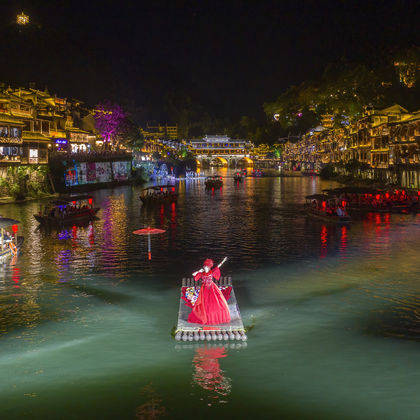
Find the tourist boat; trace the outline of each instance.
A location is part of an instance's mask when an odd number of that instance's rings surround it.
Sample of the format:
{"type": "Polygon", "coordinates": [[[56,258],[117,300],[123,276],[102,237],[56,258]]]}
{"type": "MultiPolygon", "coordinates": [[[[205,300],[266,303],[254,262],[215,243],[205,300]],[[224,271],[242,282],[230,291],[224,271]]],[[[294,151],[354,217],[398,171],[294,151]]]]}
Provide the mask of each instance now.
{"type": "Polygon", "coordinates": [[[221,277],[217,282],[218,286],[227,299],[231,320],[229,323],[217,325],[206,325],[191,323],[188,322],[188,317],[191,311],[191,306],[185,303],[189,302],[186,297],[191,294],[196,294],[200,290],[201,284],[201,280],[195,281],[194,278],[183,278],[180,294],[180,300],[178,317],[178,321],[175,330],[175,340],[180,341],[198,341],[235,340],[246,341],[247,338],[232,284],[232,277],[221,277]]]}
{"type": "Polygon", "coordinates": [[[75,196],[63,197],[50,203],[51,204],[46,205],[44,209],[41,208],[39,214],[34,214],[34,218],[42,225],[59,225],[76,222],[93,220],[96,218],[96,214],[100,209],[93,207],[93,197],[88,195],[75,196]]]}
{"type": "Polygon", "coordinates": [[[404,191],[394,190],[385,190],[368,187],[343,187],[339,188],[322,190],[323,192],[337,197],[347,203],[346,209],[350,212],[356,211],[359,212],[382,212],[405,213],[409,211],[412,207],[416,205],[418,201],[413,202],[404,191]]]}
{"type": "Polygon", "coordinates": [[[220,176],[214,175],[216,176],[208,176],[205,181],[205,184],[206,188],[210,189],[213,188],[221,188],[223,185],[223,181],[221,176],[220,176]]]}
{"type": "Polygon", "coordinates": [[[234,181],[237,182],[243,182],[244,176],[242,172],[236,172],[234,175],[234,181]]]}
{"type": "Polygon", "coordinates": [[[305,208],[309,216],[331,223],[349,223],[351,219],[346,210],[347,206],[345,201],[340,200],[338,197],[324,194],[315,194],[304,197],[306,198],[305,208]]]}
{"type": "Polygon", "coordinates": [[[154,186],[143,189],[140,195],[140,199],[144,205],[148,205],[169,203],[177,201],[178,195],[175,191],[175,187],[172,185],[160,185],[158,186],[154,186]]]}
{"type": "Polygon", "coordinates": [[[24,236],[17,236],[18,228],[18,224],[20,224],[20,221],[8,218],[0,217],[0,263],[11,257],[16,257],[18,254],[23,244],[24,240],[24,236]]]}
{"type": "Polygon", "coordinates": [[[259,169],[254,169],[256,170],[252,170],[251,175],[253,177],[260,177],[264,176],[264,172],[263,171],[259,169]]]}

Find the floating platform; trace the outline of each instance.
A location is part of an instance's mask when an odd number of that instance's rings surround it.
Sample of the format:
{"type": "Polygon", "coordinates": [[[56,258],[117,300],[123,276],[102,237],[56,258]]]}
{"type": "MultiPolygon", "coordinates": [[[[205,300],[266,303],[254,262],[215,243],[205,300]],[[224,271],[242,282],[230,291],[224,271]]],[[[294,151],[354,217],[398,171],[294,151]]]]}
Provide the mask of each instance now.
{"type": "Polygon", "coordinates": [[[185,300],[182,298],[185,288],[192,287],[201,288],[201,280],[196,281],[192,278],[183,278],[180,294],[180,299],[178,321],[175,333],[175,341],[212,341],[233,340],[246,341],[247,338],[234,291],[231,277],[221,277],[216,283],[219,287],[223,288],[231,287],[230,297],[227,302],[229,308],[231,319],[229,323],[214,325],[205,325],[188,322],[188,317],[192,309],[185,304],[185,300]]]}

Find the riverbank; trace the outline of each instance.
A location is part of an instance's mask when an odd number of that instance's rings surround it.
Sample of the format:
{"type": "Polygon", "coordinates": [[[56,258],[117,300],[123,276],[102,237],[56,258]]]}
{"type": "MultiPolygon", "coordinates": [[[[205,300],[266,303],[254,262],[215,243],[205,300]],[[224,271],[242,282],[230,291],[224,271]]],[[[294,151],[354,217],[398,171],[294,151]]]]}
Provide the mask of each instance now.
{"type": "Polygon", "coordinates": [[[10,196],[6,197],[0,197],[0,204],[19,204],[32,201],[39,200],[49,199],[58,198],[60,194],[56,193],[52,193],[54,194],[47,194],[36,197],[26,197],[23,199],[16,200],[15,198],[10,196]]]}

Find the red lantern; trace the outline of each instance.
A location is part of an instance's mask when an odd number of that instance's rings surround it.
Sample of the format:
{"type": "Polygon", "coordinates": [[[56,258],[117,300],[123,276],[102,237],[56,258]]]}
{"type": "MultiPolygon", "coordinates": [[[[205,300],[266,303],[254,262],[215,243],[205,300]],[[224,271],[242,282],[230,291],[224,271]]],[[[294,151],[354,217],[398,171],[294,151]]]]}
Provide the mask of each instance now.
{"type": "Polygon", "coordinates": [[[420,191],[419,190],[417,194],[418,194],[419,197],[420,195],[420,191]]]}
{"type": "Polygon", "coordinates": [[[172,187],[172,192],[175,192],[175,187],[172,187]]]}
{"type": "Polygon", "coordinates": [[[163,188],[161,186],[160,191],[163,192],[163,188]]]}
{"type": "Polygon", "coordinates": [[[378,193],[376,196],[376,200],[379,200],[380,199],[380,195],[378,193]]]}
{"type": "MultiPolygon", "coordinates": [[[[388,191],[385,195],[385,196],[388,200],[389,197],[389,195],[388,191]]],[[[420,192],[419,191],[419,193],[420,193],[420,192]]]]}
{"type": "Polygon", "coordinates": [[[12,230],[15,234],[18,230],[18,226],[19,225],[15,224],[13,225],[12,226],[12,230]]]}
{"type": "Polygon", "coordinates": [[[326,203],[324,200],[322,203],[322,207],[325,208],[326,208],[326,203]]]}
{"type": "Polygon", "coordinates": [[[91,206],[93,204],[93,200],[94,199],[90,198],[89,197],[88,202],[91,206]]]}
{"type": "Polygon", "coordinates": [[[346,201],[342,201],[342,206],[345,207],[346,205],[346,201]]]}
{"type": "Polygon", "coordinates": [[[76,201],[72,201],[72,204],[75,205],[76,205],[76,201]]]}

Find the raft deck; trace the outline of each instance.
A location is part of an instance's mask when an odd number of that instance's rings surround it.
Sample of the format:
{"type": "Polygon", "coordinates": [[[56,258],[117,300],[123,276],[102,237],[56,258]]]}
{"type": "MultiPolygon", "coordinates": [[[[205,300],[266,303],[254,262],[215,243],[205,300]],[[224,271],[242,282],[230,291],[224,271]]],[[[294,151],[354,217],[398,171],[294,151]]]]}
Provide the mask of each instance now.
{"type": "Polygon", "coordinates": [[[183,278],[180,296],[180,301],[177,326],[175,334],[175,340],[180,341],[196,341],[237,340],[246,341],[247,338],[234,291],[231,277],[222,277],[215,283],[219,286],[232,287],[230,296],[227,302],[229,308],[231,319],[229,323],[214,325],[205,325],[188,322],[188,317],[192,309],[186,305],[182,297],[182,291],[184,287],[201,287],[201,280],[196,281],[192,278],[183,278]]]}

